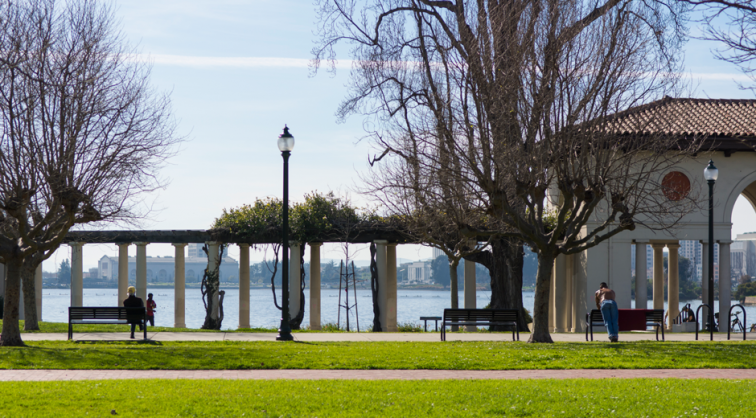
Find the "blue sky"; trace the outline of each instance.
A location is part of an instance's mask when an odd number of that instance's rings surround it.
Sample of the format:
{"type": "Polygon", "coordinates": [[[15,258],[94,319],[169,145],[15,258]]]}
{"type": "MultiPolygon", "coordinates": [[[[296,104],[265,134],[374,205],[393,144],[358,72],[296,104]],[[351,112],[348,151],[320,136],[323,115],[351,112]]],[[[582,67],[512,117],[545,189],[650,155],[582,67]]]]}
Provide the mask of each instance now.
{"type": "MultiPolygon", "coordinates": [[[[168,188],[152,195],[153,214],[140,225],[145,229],[207,229],[223,209],[251,202],[257,197],[281,196],[282,160],[275,141],[286,123],[297,140],[290,162],[290,195],[294,201],[313,190],[349,193],[356,204],[365,204],[365,199],[351,191],[357,183],[357,176],[367,165],[368,145],[358,140],[363,135],[362,120],[356,117],[339,124],[333,114],[346,92],[349,63],[344,61],[335,77],[323,71],[311,78],[307,65],[313,44],[315,15],[311,1],[273,0],[232,1],[222,0],[121,0],[114,3],[125,38],[153,63],[152,84],[158,90],[170,92],[179,133],[187,138],[180,151],[162,173],[171,180],[168,188]]],[[[696,88],[690,96],[717,98],[752,98],[752,93],[738,90],[735,80],[748,81],[734,66],[714,59],[709,50],[715,45],[692,40],[686,47],[686,69],[696,88]]],[[[735,208],[733,234],[751,230],[756,215],[742,197],[735,208]]],[[[93,267],[102,255],[117,255],[115,246],[86,245],[84,249],[86,269],[93,267]]],[[[430,249],[417,246],[400,246],[398,257],[413,259],[431,257],[430,249]]],[[[51,272],[71,252],[65,245],[43,267],[51,272]]],[[[150,245],[148,255],[173,255],[173,247],[166,245],[150,245]]],[[[336,245],[324,249],[323,258],[342,258],[342,249],[336,245]]],[[[357,259],[368,259],[368,252],[364,250],[355,255],[357,259]]],[[[262,259],[263,253],[252,254],[253,261],[262,259]]],[[[239,252],[232,246],[231,256],[239,252]]]]}

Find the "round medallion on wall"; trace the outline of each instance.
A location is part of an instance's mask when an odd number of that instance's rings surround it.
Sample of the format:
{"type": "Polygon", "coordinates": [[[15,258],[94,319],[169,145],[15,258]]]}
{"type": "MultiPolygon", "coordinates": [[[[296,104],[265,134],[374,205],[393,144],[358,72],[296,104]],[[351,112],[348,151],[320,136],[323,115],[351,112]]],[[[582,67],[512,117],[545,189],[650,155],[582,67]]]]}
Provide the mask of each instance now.
{"type": "Polygon", "coordinates": [[[669,173],[662,179],[662,186],[663,192],[668,199],[672,201],[679,201],[685,198],[689,194],[691,185],[688,177],[683,173],[678,171],[674,171],[669,173]]]}

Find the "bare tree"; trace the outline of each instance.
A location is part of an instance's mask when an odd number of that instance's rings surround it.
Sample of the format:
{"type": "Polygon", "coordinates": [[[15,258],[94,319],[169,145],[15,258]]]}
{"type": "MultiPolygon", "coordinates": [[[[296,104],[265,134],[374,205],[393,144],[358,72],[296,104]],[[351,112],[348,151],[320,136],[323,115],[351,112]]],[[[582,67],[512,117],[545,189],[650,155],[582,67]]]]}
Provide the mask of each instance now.
{"type": "Polygon", "coordinates": [[[625,131],[643,132],[649,123],[663,124],[653,110],[625,115],[618,112],[676,91],[681,39],[678,3],[580,0],[456,1],[406,0],[372,1],[320,0],[318,43],[313,52],[315,70],[324,59],[334,64],[337,43],[349,42],[353,63],[350,94],[338,110],[339,117],[362,113],[367,119],[369,134],[384,160],[372,173],[368,183],[380,201],[394,208],[400,200],[409,201],[416,211],[427,206],[439,211],[463,209],[466,215],[451,217],[459,230],[470,236],[523,242],[539,255],[531,342],[551,342],[548,326],[549,293],[554,261],[558,255],[579,253],[641,222],[649,228],[667,228],[691,208],[692,198],[669,202],[661,191],[661,174],[697,147],[694,140],[681,145],[673,136],[624,135],[625,131]]]}
{"type": "Polygon", "coordinates": [[[20,282],[24,283],[26,329],[36,329],[38,320],[34,302],[34,270],[58,248],[68,230],[78,224],[135,220],[144,214],[139,205],[143,194],[164,186],[157,173],[179,140],[175,136],[168,97],[154,92],[148,84],[149,67],[129,59],[134,50],[128,49],[121,34],[117,32],[111,7],[92,0],[57,1],[53,0],[25,0],[0,4],[0,220],[0,261],[8,267],[1,345],[22,345],[18,322],[20,282]]]}

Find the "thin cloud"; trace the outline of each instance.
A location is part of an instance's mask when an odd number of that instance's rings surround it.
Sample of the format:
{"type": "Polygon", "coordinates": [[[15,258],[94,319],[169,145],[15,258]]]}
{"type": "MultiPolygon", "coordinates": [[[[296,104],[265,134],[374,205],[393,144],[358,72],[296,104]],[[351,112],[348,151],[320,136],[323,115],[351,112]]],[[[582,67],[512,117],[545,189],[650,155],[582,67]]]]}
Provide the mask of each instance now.
{"type": "MultiPolygon", "coordinates": [[[[208,68],[212,67],[231,68],[308,68],[311,61],[307,59],[268,57],[211,57],[170,55],[154,54],[135,54],[130,57],[136,61],[153,63],[155,65],[165,65],[174,66],[208,68]]],[[[342,60],[337,63],[337,67],[347,69],[351,68],[351,60],[342,60]]]]}

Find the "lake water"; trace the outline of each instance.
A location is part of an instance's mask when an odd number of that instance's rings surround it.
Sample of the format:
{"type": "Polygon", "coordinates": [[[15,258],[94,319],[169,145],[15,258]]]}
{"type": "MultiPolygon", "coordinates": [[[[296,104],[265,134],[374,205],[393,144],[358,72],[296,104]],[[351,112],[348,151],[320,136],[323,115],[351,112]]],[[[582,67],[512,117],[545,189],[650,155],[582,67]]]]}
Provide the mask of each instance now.
{"type": "MultiPolygon", "coordinates": [[[[397,323],[421,323],[419,316],[443,316],[443,309],[451,307],[450,291],[422,290],[408,290],[398,289],[397,294],[397,323]]],[[[252,327],[277,327],[280,323],[281,312],[274,306],[271,289],[250,289],[250,323],[252,327]]],[[[67,309],[70,304],[70,294],[68,289],[43,289],[42,319],[47,322],[68,322],[67,309]]],[[[158,307],[155,316],[155,326],[173,327],[174,322],[174,289],[155,289],[151,291],[158,307]]],[[[204,321],[205,313],[199,289],[186,289],[186,325],[190,328],[199,328],[204,321]]],[[[339,289],[321,289],[321,323],[337,323],[339,289]]],[[[239,293],[238,289],[225,289],[224,310],[225,314],[222,329],[238,329],[238,319],[239,293]]],[[[84,289],[83,306],[116,306],[118,297],[116,289],[84,289]]],[[[357,311],[359,315],[360,330],[364,330],[373,323],[371,290],[357,290],[357,311]]],[[[477,291],[477,307],[485,307],[490,301],[491,291],[477,291]]],[[[534,292],[523,292],[523,303],[525,308],[532,312],[534,301],[534,292]]],[[[756,320],[756,307],[747,307],[748,326],[756,320]]],[[[309,324],[309,289],[305,289],[307,301],[303,325],[309,324]]],[[[694,310],[700,305],[701,300],[681,302],[681,307],[686,303],[690,303],[694,310]]],[[[350,313],[350,327],[355,329],[354,309],[350,313]]],[[[342,307],[341,316],[342,328],[345,324],[345,314],[342,307]]],[[[350,305],[354,303],[353,293],[350,289],[350,305]]],[[[462,304],[465,296],[460,291],[459,300],[462,304]]],[[[715,301],[715,311],[719,302],[715,301]]],[[[277,295],[280,303],[280,290],[277,295]]],[[[650,300],[649,308],[653,307],[650,300]]],[[[633,300],[632,307],[636,306],[633,300]]]]}

